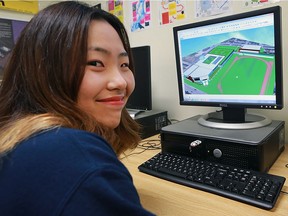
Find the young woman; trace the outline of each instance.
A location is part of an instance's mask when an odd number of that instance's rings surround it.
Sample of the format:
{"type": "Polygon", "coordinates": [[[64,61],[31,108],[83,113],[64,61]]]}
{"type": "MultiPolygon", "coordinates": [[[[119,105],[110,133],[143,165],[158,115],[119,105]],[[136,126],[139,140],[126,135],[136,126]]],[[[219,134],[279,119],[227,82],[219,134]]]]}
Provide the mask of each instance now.
{"type": "Polygon", "coordinates": [[[29,215],[70,215],[153,215],[142,207],[131,177],[124,165],[119,161],[118,156],[126,150],[135,147],[140,139],[138,132],[139,127],[130,117],[125,108],[126,103],[134,88],[133,65],[128,37],[123,25],[117,18],[107,12],[92,8],[82,3],[71,1],[64,1],[50,6],[41,11],[28,23],[18,40],[5,67],[0,93],[0,216],[29,215]]]}

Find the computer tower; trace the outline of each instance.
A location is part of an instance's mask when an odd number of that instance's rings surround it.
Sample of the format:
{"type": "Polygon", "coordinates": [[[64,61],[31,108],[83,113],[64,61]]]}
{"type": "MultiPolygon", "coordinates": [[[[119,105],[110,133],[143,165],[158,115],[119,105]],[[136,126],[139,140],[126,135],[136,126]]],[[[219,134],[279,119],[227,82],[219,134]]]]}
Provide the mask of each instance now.
{"type": "Polygon", "coordinates": [[[141,138],[143,139],[160,133],[160,129],[163,127],[168,125],[168,120],[167,111],[159,110],[146,110],[148,111],[141,112],[141,113],[136,115],[134,118],[141,126],[141,138]]]}
{"type": "Polygon", "coordinates": [[[160,132],[161,136],[161,146],[163,152],[167,152],[180,154],[215,162],[260,171],[267,172],[273,164],[285,147],[285,122],[281,121],[274,121],[269,125],[263,127],[252,129],[240,129],[236,130],[226,129],[218,129],[201,126],[197,121],[200,116],[196,116],[162,128],[160,132]]]}

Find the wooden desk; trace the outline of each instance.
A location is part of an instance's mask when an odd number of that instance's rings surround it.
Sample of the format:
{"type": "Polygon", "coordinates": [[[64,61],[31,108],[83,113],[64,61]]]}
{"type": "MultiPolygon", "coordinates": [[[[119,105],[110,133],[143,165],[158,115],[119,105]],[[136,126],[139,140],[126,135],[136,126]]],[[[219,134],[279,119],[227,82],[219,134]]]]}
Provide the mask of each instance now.
{"type": "MultiPolygon", "coordinates": [[[[285,150],[280,156],[269,171],[269,173],[279,175],[286,177],[286,181],[284,186],[275,206],[272,210],[266,210],[226,198],[199,190],[184,186],[145,174],[138,171],[138,166],[159,152],[161,150],[147,150],[141,153],[135,154],[142,151],[142,149],[138,148],[131,152],[126,153],[131,155],[121,160],[129,170],[133,177],[134,183],[137,189],[143,206],[150,211],[160,216],[188,216],[193,215],[202,216],[215,216],[219,215],[224,216],[235,216],[239,215],[244,216],[249,215],[254,216],[259,215],[263,216],[267,215],[288,216],[288,169],[285,164],[288,164],[288,150],[286,146],[285,150]]],[[[159,136],[154,136],[145,140],[159,139],[159,136]]]]}

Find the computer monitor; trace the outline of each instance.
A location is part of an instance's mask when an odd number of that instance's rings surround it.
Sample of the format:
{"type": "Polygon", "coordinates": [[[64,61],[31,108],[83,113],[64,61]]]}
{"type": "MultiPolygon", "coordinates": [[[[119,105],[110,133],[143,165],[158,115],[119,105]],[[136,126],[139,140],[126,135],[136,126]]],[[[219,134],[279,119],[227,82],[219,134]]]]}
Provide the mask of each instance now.
{"type": "Polygon", "coordinates": [[[283,105],[282,66],[281,35],[281,9],[279,5],[274,7],[266,8],[243,13],[179,26],[173,28],[180,103],[180,105],[205,106],[221,107],[221,111],[210,113],[199,118],[198,122],[202,125],[212,127],[230,129],[243,129],[261,127],[270,124],[271,120],[263,116],[252,115],[245,112],[247,108],[266,109],[282,109],[283,105]]]}
{"type": "Polygon", "coordinates": [[[127,111],[136,115],[141,112],[144,111],[151,110],[152,108],[151,77],[151,61],[150,46],[140,46],[138,47],[132,47],[132,55],[134,62],[134,68],[135,88],[127,103],[126,108],[129,110],[127,111]]]}

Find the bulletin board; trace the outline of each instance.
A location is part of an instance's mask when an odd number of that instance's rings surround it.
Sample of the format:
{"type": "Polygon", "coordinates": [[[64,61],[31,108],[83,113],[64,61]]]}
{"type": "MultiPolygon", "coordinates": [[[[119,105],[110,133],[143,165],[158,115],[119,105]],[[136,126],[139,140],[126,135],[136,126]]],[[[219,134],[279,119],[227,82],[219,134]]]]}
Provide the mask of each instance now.
{"type": "Polygon", "coordinates": [[[0,18],[0,80],[2,79],[3,69],[8,57],[14,46],[21,32],[28,22],[24,21],[17,20],[5,19],[0,18]]]}
{"type": "Polygon", "coordinates": [[[34,14],[38,13],[39,9],[39,1],[37,0],[32,1],[22,0],[16,0],[12,1],[4,0],[0,0],[0,9],[3,10],[11,10],[19,12],[26,13],[34,14]]]}

